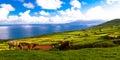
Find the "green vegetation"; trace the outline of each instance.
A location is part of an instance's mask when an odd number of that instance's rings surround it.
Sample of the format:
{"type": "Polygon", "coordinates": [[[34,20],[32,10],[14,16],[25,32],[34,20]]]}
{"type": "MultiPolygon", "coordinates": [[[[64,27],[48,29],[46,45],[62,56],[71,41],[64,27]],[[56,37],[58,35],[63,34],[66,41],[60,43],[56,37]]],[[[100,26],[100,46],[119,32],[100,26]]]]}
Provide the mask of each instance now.
{"type": "Polygon", "coordinates": [[[119,54],[120,50],[120,47],[116,47],[112,48],[91,48],[93,49],[89,48],[77,50],[60,51],[46,51],[38,50],[28,51],[22,50],[24,51],[20,50],[19,51],[17,50],[4,50],[0,51],[0,60],[119,60],[120,58],[120,52],[119,54]]]}
{"type": "Polygon", "coordinates": [[[38,50],[34,51],[36,50],[30,51],[26,51],[22,50],[24,51],[20,50],[21,51],[11,50],[7,51],[7,50],[0,51],[0,56],[1,54],[0,59],[3,60],[118,60],[120,59],[119,55],[120,57],[120,47],[115,47],[113,48],[92,48],[94,49],[89,48],[77,50],[60,51],[44,51],[38,50]]]}
{"type": "Polygon", "coordinates": [[[109,21],[105,23],[101,24],[97,26],[94,27],[99,28],[111,27],[120,25],[120,20],[119,22],[120,19],[115,19],[110,21],[109,21]]]}
{"type": "Polygon", "coordinates": [[[116,20],[112,20],[97,26],[83,30],[70,31],[66,32],[62,32],[50,34],[48,34],[40,36],[33,37],[20,39],[4,41],[0,41],[0,54],[0,59],[5,60],[29,60],[48,60],[119,60],[120,52],[120,46],[119,48],[120,42],[120,19],[114,19],[116,20]],[[72,42],[72,46],[71,49],[73,50],[63,51],[53,51],[55,50],[49,51],[36,50],[30,51],[12,50],[8,50],[8,45],[6,43],[9,41],[17,41],[22,42],[35,43],[41,45],[45,45],[57,43],[60,41],[68,41],[72,42]],[[17,57],[14,57],[15,56],[17,57]]]}

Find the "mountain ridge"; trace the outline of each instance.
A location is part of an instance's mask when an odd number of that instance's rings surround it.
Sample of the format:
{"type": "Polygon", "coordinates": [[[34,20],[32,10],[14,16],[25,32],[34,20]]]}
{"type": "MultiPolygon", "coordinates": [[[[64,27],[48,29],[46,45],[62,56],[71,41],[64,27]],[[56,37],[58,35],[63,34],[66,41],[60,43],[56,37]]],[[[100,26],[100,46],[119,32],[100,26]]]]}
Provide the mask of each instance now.
{"type": "Polygon", "coordinates": [[[93,27],[94,29],[94,27],[97,28],[102,28],[109,27],[116,26],[120,25],[120,19],[115,19],[108,21],[101,24],[93,27]]]}

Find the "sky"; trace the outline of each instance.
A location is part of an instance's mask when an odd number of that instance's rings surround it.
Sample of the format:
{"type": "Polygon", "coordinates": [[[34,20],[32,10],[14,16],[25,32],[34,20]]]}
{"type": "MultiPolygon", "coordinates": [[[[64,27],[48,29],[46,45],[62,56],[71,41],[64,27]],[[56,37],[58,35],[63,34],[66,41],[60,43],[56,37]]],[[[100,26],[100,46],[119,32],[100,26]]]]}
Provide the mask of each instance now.
{"type": "Polygon", "coordinates": [[[120,18],[120,0],[0,0],[0,24],[57,24],[68,23],[76,21],[91,21],[102,20],[106,21],[114,19],[120,18]]]}

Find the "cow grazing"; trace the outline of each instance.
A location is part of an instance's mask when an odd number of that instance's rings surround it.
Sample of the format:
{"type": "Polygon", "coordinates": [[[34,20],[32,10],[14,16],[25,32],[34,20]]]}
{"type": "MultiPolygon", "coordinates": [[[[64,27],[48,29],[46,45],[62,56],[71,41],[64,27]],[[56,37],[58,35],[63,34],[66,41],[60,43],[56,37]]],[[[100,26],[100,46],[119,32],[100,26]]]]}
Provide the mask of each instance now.
{"type": "Polygon", "coordinates": [[[34,49],[35,46],[37,46],[37,44],[31,43],[28,44],[28,49],[30,50],[34,49]]]}
{"type": "Polygon", "coordinates": [[[50,50],[54,48],[55,46],[55,44],[49,45],[40,45],[33,43],[21,43],[13,41],[14,42],[9,42],[8,45],[9,45],[9,49],[12,49],[10,48],[15,47],[22,50],[50,50]]]}
{"type": "MultiPolygon", "coordinates": [[[[28,44],[28,48],[27,46],[28,50],[50,50],[54,48],[54,45],[40,45],[32,43],[28,44]]],[[[24,50],[24,47],[23,48],[24,50]]]]}
{"type": "Polygon", "coordinates": [[[52,49],[53,46],[51,45],[40,45],[32,43],[27,43],[27,45],[23,45],[22,43],[17,46],[22,50],[48,50],[52,49]]]}
{"type": "Polygon", "coordinates": [[[30,43],[19,43],[19,45],[17,47],[22,50],[31,50],[38,44],[30,43]]]}
{"type": "Polygon", "coordinates": [[[52,45],[38,45],[33,48],[36,50],[50,50],[54,48],[54,46],[52,45]]]}
{"type": "Polygon", "coordinates": [[[15,41],[10,41],[9,43],[8,41],[9,49],[14,48],[19,48],[17,47],[21,44],[19,42],[15,41]]]}
{"type": "Polygon", "coordinates": [[[66,42],[60,42],[61,45],[59,46],[59,50],[67,50],[71,48],[70,42],[68,41],[64,41],[66,42]]]}

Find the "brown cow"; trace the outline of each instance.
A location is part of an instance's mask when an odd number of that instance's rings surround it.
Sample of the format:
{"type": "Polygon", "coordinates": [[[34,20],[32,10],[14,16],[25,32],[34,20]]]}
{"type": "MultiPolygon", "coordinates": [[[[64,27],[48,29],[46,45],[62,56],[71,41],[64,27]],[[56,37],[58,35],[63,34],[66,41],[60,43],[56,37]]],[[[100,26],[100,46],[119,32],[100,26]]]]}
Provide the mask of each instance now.
{"type": "Polygon", "coordinates": [[[50,45],[40,45],[32,43],[31,43],[29,44],[28,45],[28,49],[30,50],[34,49],[35,50],[49,50],[53,49],[55,45],[54,44],[50,45]]]}
{"type": "Polygon", "coordinates": [[[19,45],[17,47],[22,50],[22,49],[25,50],[31,50],[38,44],[31,43],[27,43],[23,42],[25,43],[19,43],[19,45]]]}
{"type": "Polygon", "coordinates": [[[28,50],[30,50],[34,49],[34,47],[38,44],[30,43],[28,45],[28,50]]]}
{"type": "Polygon", "coordinates": [[[59,43],[62,45],[59,46],[59,50],[67,50],[71,48],[70,42],[68,41],[63,42],[59,43]]]}
{"type": "Polygon", "coordinates": [[[36,50],[50,50],[54,48],[54,46],[52,45],[38,45],[33,48],[36,50]]]}
{"type": "Polygon", "coordinates": [[[50,45],[40,45],[32,43],[29,43],[26,45],[19,44],[18,46],[20,49],[27,50],[49,50],[53,49],[55,45],[54,44],[50,45]]]}

